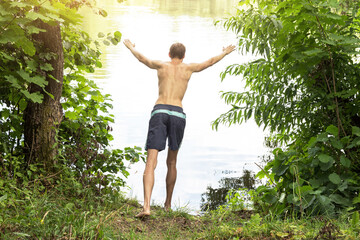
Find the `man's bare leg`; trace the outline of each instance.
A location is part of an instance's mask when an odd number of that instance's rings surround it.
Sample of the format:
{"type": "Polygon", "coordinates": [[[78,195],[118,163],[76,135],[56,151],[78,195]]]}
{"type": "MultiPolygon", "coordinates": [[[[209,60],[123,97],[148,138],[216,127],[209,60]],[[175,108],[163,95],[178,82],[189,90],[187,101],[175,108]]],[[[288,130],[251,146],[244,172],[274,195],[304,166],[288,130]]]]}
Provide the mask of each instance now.
{"type": "Polygon", "coordinates": [[[149,216],[150,214],[150,204],[151,196],[154,184],[154,171],[156,167],[157,163],[158,150],[154,149],[148,149],[147,154],[147,159],[145,168],[143,176],[144,197],[144,200],[143,211],[136,215],[136,217],[142,217],[149,216]]]}
{"type": "Polygon", "coordinates": [[[176,164],[178,151],[174,151],[170,149],[168,150],[167,163],[167,167],[168,169],[166,179],[166,200],[164,205],[165,209],[165,210],[169,210],[171,207],[171,203],[173,191],[175,185],[177,174],[176,164]]]}

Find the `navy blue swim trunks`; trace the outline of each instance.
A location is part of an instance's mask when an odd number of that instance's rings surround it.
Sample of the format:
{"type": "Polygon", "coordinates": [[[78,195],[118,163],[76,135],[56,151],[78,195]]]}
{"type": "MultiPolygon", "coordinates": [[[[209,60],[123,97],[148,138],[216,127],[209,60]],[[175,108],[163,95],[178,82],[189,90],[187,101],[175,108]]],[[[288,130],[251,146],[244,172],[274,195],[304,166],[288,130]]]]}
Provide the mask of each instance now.
{"type": "Polygon", "coordinates": [[[145,150],[152,149],[156,149],[160,151],[164,150],[166,145],[166,141],[168,138],[168,145],[170,149],[175,151],[179,149],[184,135],[184,131],[186,123],[186,115],[181,107],[177,106],[170,105],[164,104],[156,104],[151,113],[151,117],[149,122],[149,126],[145,150]]]}

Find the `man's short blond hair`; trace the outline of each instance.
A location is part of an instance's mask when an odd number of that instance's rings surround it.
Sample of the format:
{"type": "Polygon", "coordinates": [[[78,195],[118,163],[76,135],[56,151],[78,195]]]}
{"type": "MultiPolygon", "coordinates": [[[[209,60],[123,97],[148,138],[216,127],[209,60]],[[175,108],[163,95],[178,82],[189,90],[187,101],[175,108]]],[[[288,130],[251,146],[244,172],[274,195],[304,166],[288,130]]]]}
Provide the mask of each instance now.
{"type": "Polygon", "coordinates": [[[174,58],[183,59],[185,55],[186,48],[185,47],[182,43],[175,43],[171,45],[170,50],[170,58],[174,58]]]}

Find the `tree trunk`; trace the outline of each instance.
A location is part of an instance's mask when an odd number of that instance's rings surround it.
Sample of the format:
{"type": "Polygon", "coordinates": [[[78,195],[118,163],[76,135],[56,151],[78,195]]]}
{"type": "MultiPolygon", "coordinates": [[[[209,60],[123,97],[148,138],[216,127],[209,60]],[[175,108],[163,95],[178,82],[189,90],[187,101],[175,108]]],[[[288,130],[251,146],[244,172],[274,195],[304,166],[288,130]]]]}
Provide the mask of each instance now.
{"type": "Polygon", "coordinates": [[[46,30],[46,32],[42,32],[33,36],[34,40],[38,42],[40,47],[36,50],[39,57],[40,65],[42,62],[51,64],[53,68],[51,72],[46,72],[39,70],[40,74],[45,75],[48,85],[44,88],[47,92],[53,95],[53,99],[36,84],[29,85],[29,93],[40,91],[44,96],[41,104],[29,101],[24,112],[24,135],[26,159],[28,163],[42,163],[45,171],[52,172],[55,162],[55,158],[57,154],[57,131],[62,119],[62,108],[60,103],[60,99],[62,92],[64,59],[63,47],[61,37],[61,32],[59,23],[52,25],[39,21],[38,23],[39,27],[46,30]],[[38,53],[52,53],[56,55],[49,60],[38,53]],[[57,81],[48,76],[53,76],[57,81]]]}

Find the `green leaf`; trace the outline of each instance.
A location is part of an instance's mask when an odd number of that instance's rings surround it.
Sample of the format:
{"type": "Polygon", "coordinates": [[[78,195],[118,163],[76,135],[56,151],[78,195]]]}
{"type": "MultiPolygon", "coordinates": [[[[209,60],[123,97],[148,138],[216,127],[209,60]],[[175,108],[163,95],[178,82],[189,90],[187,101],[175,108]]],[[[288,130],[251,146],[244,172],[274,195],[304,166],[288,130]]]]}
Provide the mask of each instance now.
{"type": "Polygon", "coordinates": [[[350,168],[351,164],[351,160],[350,160],[344,156],[342,154],[340,157],[340,162],[344,167],[349,168],[350,168]]]}
{"type": "Polygon", "coordinates": [[[329,180],[333,183],[337,185],[339,185],[341,183],[341,179],[339,175],[335,173],[333,173],[329,175],[329,180]]]}
{"type": "Polygon", "coordinates": [[[25,99],[21,99],[19,103],[20,110],[23,111],[24,111],[27,105],[27,101],[25,99]]]}
{"type": "Polygon", "coordinates": [[[5,62],[5,58],[7,60],[13,61],[16,59],[14,57],[4,52],[0,52],[0,54],[4,59],[5,62]]]}
{"type": "Polygon", "coordinates": [[[345,198],[338,194],[332,194],[329,196],[332,201],[340,205],[345,206],[343,205],[347,206],[351,205],[351,201],[349,199],[345,198]]]}
{"type": "Polygon", "coordinates": [[[356,211],[354,213],[353,211],[351,222],[351,226],[354,228],[358,228],[360,220],[359,222],[359,220],[360,216],[359,218],[359,213],[360,212],[356,211]]]}
{"type": "Polygon", "coordinates": [[[31,94],[26,90],[21,90],[21,91],[25,96],[27,98],[35,103],[42,103],[43,99],[43,95],[42,94],[38,92],[32,93],[31,94]]]}
{"type": "Polygon", "coordinates": [[[31,78],[30,82],[34,83],[39,86],[42,87],[46,87],[44,86],[48,85],[48,82],[47,82],[45,77],[44,76],[36,75],[36,76],[31,78]]]}
{"type": "Polygon", "coordinates": [[[116,40],[120,42],[121,40],[122,35],[121,32],[117,31],[115,33],[114,31],[114,36],[116,39],[116,40]]]}
{"type": "Polygon", "coordinates": [[[353,204],[357,204],[360,203],[360,195],[358,195],[358,196],[353,198],[352,202],[353,204]]]}
{"type": "Polygon", "coordinates": [[[103,16],[103,17],[107,17],[108,14],[107,13],[104,9],[100,9],[99,12],[99,14],[103,16]]]}
{"type": "Polygon", "coordinates": [[[319,202],[325,207],[328,207],[331,202],[331,199],[329,197],[322,195],[321,194],[318,198],[319,202]]]}
{"type": "Polygon", "coordinates": [[[26,72],[22,69],[21,69],[18,71],[17,72],[23,80],[27,81],[27,82],[31,83],[31,78],[29,74],[29,73],[26,72]]]}
{"type": "Polygon", "coordinates": [[[263,198],[267,203],[272,204],[276,202],[277,200],[276,196],[270,193],[266,193],[263,198]]]}
{"type": "Polygon", "coordinates": [[[353,140],[352,140],[350,145],[346,147],[349,149],[352,148],[356,146],[359,146],[360,144],[360,137],[357,137],[353,140]]]}
{"type": "Polygon", "coordinates": [[[113,45],[117,45],[119,42],[117,39],[113,38],[110,40],[113,45]]]}
{"type": "Polygon", "coordinates": [[[320,167],[322,171],[326,171],[328,170],[333,166],[334,162],[333,158],[332,157],[330,161],[326,163],[320,162],[320,167]]]}
{"type": "Polygon", "coordinates": [[[315,179],[310,179],[309,181],[312,187],[315,188],[319,188],[321,184],[321,182],[319,180],[315,179]]]}
{"type": "Polygon", "coordinates": [[[98,35],[99,38],[101,38],[105,37],[105,34],[101,32],[99,32],[98,35]]]}
{"type": "Polygon", "coordinates": [[[336,126],[332,125],[331,125],[326,128],[326,132],[331,134],[336,137],[338,136],[338,128],[336,126]]]}
{"type": "Polygon", "coordinates": [[[17,78],[16,78],[12,75],[7,75],[9,76],[5,76],[5,78],[10,84],[11,82],[12,87],[14,87],[18,89],[21,89],[22,88],[17,78]]]}
{"type": "Polygon", "coordinates": [[[330,138],[331,145],[337,149],[341,150],[344,147],[341,141],[335,138],[330,138]]]}
{"type": "Polygon", "coordinates": [[[43,14],[37,12],[31,11],[26,13],[26,18],[30,19],[34,21],[38,19],[40,19],[45,22],[47,22],[51,20],[52,19],[48,17],[43,15],[43,14]]]}
{"type": "Polygon", "coordinates": [[[111,45],[110,44],[110,42],[106,40],[103,40],[103,43],[107,46],[111,45]]]}
{"type": "Polygon", "coordinates": [[[49,83],[45,80],[47,79],[43,76],[37,75],[33,77],[30,80],[30,82],[34,83],[41,87],[44,87],[49,83]]]}
{"type": "Polygon", "coordinates": [[[285,199],[286,195],[284,192],[282,193],[281,194],[279,200],[280,203],[283,203],[285,199]]]}
{"type": "Polygon", "coordinates": [[[46,32],[46,30],[44,29],[39,28],[31,25],[32,26],[27,26],[26,29],[29,35],[30,34],[37,34],[41,32],[46,32]]]}
{"type": "Polygon", "coordinates": [[[8,195],[6,194],[4,194],[4,195],[0,197],[0,202],[1,202],[7,199],[8,195]]]}
{"type": "Polygon", "coordinates": [[[330,156],[325,154],[320,154],[318,157],[321,162],[324,163],[328,163],[328,162],[333,160],[334,159],[330,156]]]}
{"type": "Polygon", "coordinates": [[[66,112],[65,113],[65,117],[71,119],[69,120],[74,120],[78,118],[79,116],[77,115],[79,114],[73,111],[68,111],[66,112]]]}
{"type": "Polygon", "coordinates": [[[51,20],[60,22],[60,23],[64,22],[64,19],[60,17],[56,14],[50,13],[47,12],[46,15],[47,17],[51,18],[51,20]]]}
{"type": "Polygon", "coordinates": [[[49,92],[45,90],[47,89],[43,88],[42,89],[50,98],[54,100],[54,98],[53,94],[52,94],[49,92]]]}
{"type": "Polygon", "coordinates": [[[320,55],[318,54],[325,52],[321,49],[315,48],[314,49],[308,50],[304,52],[305,55],[309,56],[320,55]]]}
{"type": "Polygon", "coordinates": [[[360,128],[355,126],[352,126],[352,134],[357,136],[360,137],[360,128]]]}
{"type": "Polygon", "coordinates": [[[1,34],[0,35],[0,43],[14,43],[18,41],[19,41],[19,39],[23,38],[24,34],[22,29],[20,27],[16,26],[9,28],[6,30],[1,34]]]}
{"type": "Polygon", "coordinates": [[[30,235],[26,233],[16,232],[15,232],[12,234],[22,237],[30,237],[30,235]]]}
{"type": "Polygon", "coordinates": [[[41,70],[46,71],[52,71],[53,69],[52,65],[48,63],[47,63],[40,65],[41,70]]]}
{"type": "Polygon", "coordinates": [[[314,195],[308,195],[306,196],[305,196],[304,200],[305,204],[304,205],[304,209],[305,209],[312,205],[316,198],[316,196],[314,195]]]}
{"type": "Polygon", "coordinates": [[[34,56],[36,52],[36,48],[34,46],[33,42],[26,38],[22,38],[17,41],[16,42],[16,46],[21,47],[23,49],[24,53],[30,56],[34,56]]]}
{"type": "Polygon", "coordinates": [[[26,82],[30,83],[34,83],[41,87],[45,87],[46,86],[48,82],[46,81],[45,77],[38,75],[37,75],[33,77],[30,76],[29,73],[26,72],[22,69],[16,72],[21,76],[22,80],[23,78],[26,82]]]}
{"type": "Polygon", "coordinates": [[[313,189],[312,186],[308,185],[303,185],[305,186],[301,186],[300,189],[302,195],[304,196],[311,192],[312,192],[313,189]]]}
{"type": "Polygon", "coordinates": [[[289,166],[289,165],[282,164],[278,166],[274,166],[272,170],[276,175],[280,176],[282,175],[288,170],[289,166]]]}
{"type": "Polygon", "coordinates": [[[26,3],[14,1],[10,1],[10,5],[13,7],[23,8],[29,5],[26,4],[26,3]]]}
{"type": "Polygon", "coordinates": [[[32,71],[36,71],[37,69],[38,64],[37,63],[35,60],[26,60],[27,67],[32,71]]]}
{"type": "Polygon", "coordinates": [[[10,115],[10,110],[8,109],[3,109],[1,112],[1,117],[5,119],[7,119],[10,115]]]}
{"type": "Polygon", "coordinates": [[[99,68],[102,68],[102,64],[101,61],[96,61],[95,66],[99,68]]]}
{"type": "Polygon", "coordinates": [[[317,141],[322,142],[327,142],[329,138],[328,137],[327,133],[322,133],[317,136],[317,141]]]}
{"type": "Polygon", "coordinates": [[[0,16],[3,15],[4,16],[8,14],[8,11],[7,10],[3,8],[4,7],[0,5],[0,16]]]}
{"type": "Polygon", "coordinates": [[[329,45],[336,46],[337,44],[335,41],[327,39],[322,39],[324,40],[319,40],[322,42],[329,45]]]}

